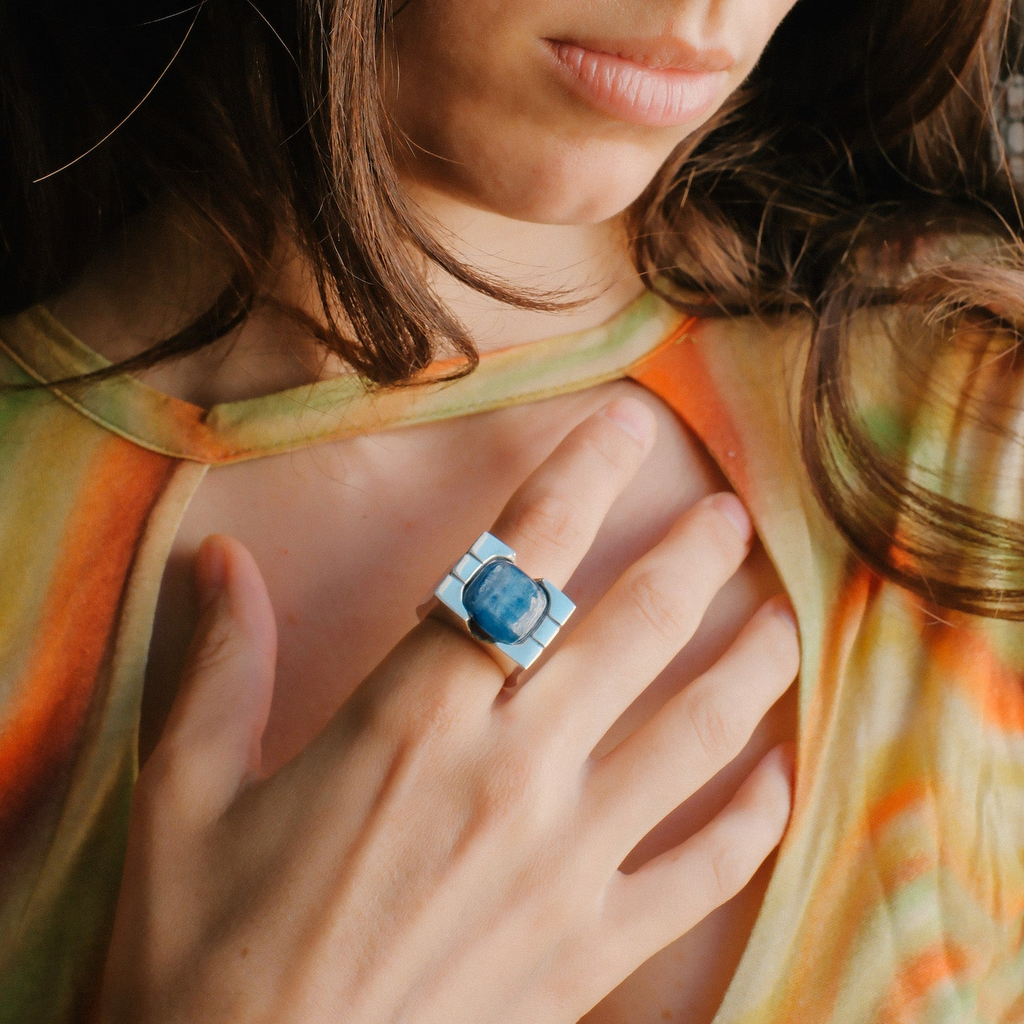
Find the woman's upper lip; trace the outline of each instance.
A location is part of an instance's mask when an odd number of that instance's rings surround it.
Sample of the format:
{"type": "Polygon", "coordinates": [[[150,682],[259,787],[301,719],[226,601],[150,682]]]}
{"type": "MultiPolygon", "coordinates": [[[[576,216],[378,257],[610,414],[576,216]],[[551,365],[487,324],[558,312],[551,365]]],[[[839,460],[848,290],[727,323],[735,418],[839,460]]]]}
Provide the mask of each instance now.
{"type": "Polygon", "coordinates": [[[651,69],[696,72],[717,72],[730,70],[736,62],[732,54],[725,48],[700,48],[676,37],[642,38],[590,38],[569,37],[565,38],[550,38],[546,41],[555,44],[568,44],[592,51],[618,57],[651,69]]]}

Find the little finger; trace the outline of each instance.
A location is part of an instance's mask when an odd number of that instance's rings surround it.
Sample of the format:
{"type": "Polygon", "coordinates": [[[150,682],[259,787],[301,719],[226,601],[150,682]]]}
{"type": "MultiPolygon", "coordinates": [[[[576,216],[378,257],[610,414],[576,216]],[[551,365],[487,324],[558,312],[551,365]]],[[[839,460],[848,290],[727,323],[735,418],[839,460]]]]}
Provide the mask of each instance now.
{"type": "Polygon", "coordinates": [[[609,888],[605,906],[605,918],[610,941],[641,963],[695,926],[700,921],[743,889],[783,836],[791,812],[794,747],[786,743],[769,752],[746,780],[731,801],[706,827],[676,847],[652,859],[631,874],[618,873],[609,888]]]}

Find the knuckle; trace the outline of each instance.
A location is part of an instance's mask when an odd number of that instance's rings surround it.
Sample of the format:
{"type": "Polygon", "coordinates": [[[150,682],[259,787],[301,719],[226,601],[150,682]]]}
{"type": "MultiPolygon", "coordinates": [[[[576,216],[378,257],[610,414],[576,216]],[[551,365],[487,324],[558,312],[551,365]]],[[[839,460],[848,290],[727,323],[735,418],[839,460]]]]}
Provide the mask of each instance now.
{"type": "Polygon", "coordinates": [[[622,970],[622,956],[620,950],[614,950],[611,943],[592,942],[587,930],[579,929],[567,937],[557,959],[557,964],[546,986],[546,1002],[543,1020],[581,1020],[586,1014],[607,992],[607,986],[602,987],[607,978],[616,977],[622,970]]]}
{"type": "Polygon", "coordinates": [[[586,447],[618,474],[634,467],[640,445],[618,426],[603,417],[598,417],[591,420],[591,429],[583,439],[586,447]]]}
{"type": "Polygon", "coordinates": [[[502,704],[495,704],[491,711],[496,732],[510,741],[532,745],[544,759],[550,753],[557,757],[566,750],[567,738],[572,735],[572,726],[578,718],[578,711],[570,702],[563,708],[553,709],[545,706],[542,714],[537,714],[538,708],[523,701],[521,693],[502,704]]]}
{"type": "Polygon", "coordinates": [[[730,898],[748,883],[764,860],[781,840],[790,814],[791,798],[789,785],[780,778],[766,772],[755,789],[732,814],[727,813],[728,821],[719,820],[710,826],[707,851],[713,885],[723,900],[730,898]]]}
{"type": "Polygon", "coordinates": [[[626,589],[628,597],[640,617],[663,639],[678,642],[682,641],[689,632],[691,624],[689,610],[665,590],[663,583],[653,571],[648,570],[635,573],[628,580],[626,589]]]}
{"type": "Polygon", "coordinates": [[[502,843],[515,842],[521,851],[533,850],[527,874],[540,873],[539,877],[545,885],[565,867],[566,851],[563,846],[566,824],[571,817],[566,801],[568,777],[557,752],[528,743],[505,740],[490,751],[476,785],[475,809],[478,819],[500,835],[502,843]]]}
{"type": "Polygon", "coordinates": [[[702,752],[712,764],[723,764],[731,760],[739,752],[744,740],[743,732],[738,716],[730,715],[712,696],[704,695],[693,702],[690,711],[693,731],[702,752]]]}
{"type": "Polygon", "coordinates": [[[574,504],[564,496],[549,492],[534,498],[521,509],[517,517],[517,532],[529,543],[543,547],[564,550],[573,550],[579,545],[581,538],[581,528],[574,504]]]}
{"type": "Polygon", "coordinates": [[[200,676],[216,672],[229,662],[234,652],[233,635],[224,623],[216,623],[200,641],[194,644],[190,652],[188,670],[190,677],[200,676]]]}
{"type": "Polygon", "coordinates": [[[732,563],[746,554],[746,548],[735,528],[721,511],[709,504],[702,504],[698,506],[699,511],[700,529],[710,535],[713,546],[728,562],[732,563]]]}
{"type": "Polygon", "coordinates": [[[756,866],[752,861],[747,845],[718,840],[712,844],[709,853],[712,883],[719,902],[724,902],[738,893],[752,877],[756,866]]]}

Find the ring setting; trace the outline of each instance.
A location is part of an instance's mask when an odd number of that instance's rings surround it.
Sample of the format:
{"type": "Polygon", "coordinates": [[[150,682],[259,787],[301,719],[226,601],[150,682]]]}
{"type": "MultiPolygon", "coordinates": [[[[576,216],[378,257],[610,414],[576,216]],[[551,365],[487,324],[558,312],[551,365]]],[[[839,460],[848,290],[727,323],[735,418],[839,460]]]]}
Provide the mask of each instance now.
{"type": "MultiPolygon", "coordinates": [[[[554,638],[575,609],[575,604],[549,580],[531,578],[515,564],[516,552],[489,532],[484,532],[438,584],[432,596],[476,639],[511,661],[511,667],[502,658],[496,659],[508,670],[529,668],[554,638]]],[[[436,604],[430,600],[421,610],[421,617],[436,604]]]]}

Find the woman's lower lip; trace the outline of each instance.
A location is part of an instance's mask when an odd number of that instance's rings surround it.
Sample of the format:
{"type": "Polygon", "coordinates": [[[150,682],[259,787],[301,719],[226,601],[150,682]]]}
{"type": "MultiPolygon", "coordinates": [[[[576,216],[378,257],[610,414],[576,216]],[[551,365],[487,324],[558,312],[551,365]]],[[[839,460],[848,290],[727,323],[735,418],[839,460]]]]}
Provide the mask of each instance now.
{"type": "Polygon", "coordinates": [[[672,68],[653,68],[619,56],[588,49],[575,44],[553,40],[547,40],[560,74],[573,91],[596,109],[626,122],[653,128],[680,127],[695,120],[710,106],[728,75],[723,71],[697,71],[672,68]]]}

